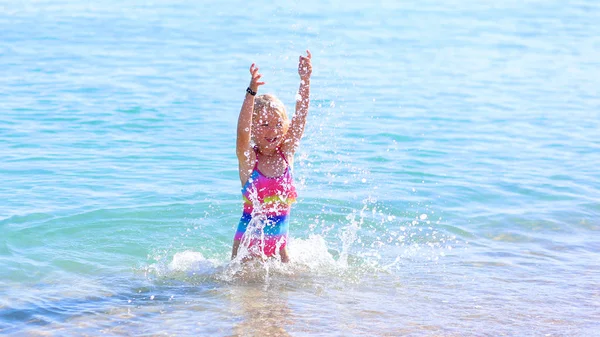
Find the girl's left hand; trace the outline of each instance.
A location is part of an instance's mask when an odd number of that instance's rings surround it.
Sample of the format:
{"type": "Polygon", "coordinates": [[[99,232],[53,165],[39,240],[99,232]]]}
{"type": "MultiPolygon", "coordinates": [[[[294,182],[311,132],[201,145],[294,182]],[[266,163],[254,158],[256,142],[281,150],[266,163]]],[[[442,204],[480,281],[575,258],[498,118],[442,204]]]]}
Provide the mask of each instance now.
{"type": "Polygon", "coordinates": [[[309,80],[312,72],[311,57],[312,56],[309,50],[307,50],[307,57],[300,55],[299,60],[298,72],[300,76],[301,80],[309,80]]]}

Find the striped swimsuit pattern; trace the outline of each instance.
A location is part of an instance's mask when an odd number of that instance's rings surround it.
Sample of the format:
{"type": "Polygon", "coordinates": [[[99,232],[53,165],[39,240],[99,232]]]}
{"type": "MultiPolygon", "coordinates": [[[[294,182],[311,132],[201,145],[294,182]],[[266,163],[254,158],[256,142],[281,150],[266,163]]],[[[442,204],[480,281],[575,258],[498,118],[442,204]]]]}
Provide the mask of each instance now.
{"type": "Polygon", "coordinates": [[[288,163],[284,155],[278,151],[288,165],[285,171],[280,177],[267,177],[259,171],[257,161],[250,177],[242,189],[243,201],[243,212],[234,239],[241,242],[240,247],[247,247],[250,255],[267,256],[275,256],[279,250],[286,247],[289,224],[289,217],[292,203],[296,200],[297,195],[288,163]]]}

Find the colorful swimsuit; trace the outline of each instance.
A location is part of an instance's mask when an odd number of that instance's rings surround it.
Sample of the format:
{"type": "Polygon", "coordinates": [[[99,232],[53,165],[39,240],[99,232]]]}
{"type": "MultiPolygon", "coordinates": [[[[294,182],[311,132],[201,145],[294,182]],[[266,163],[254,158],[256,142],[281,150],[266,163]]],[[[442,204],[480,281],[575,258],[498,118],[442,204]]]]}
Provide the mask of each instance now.
{"type": "Polygon", "coordinates": [[[250,254],[272,256],[276,255],[280,249],[286,248],[287,240],[287,235],[289,224],[289,215],[291,207],[297,196],[288,161],[280,150],[277,150],[287,164],[285,172],[280,177],[269,177],[262,174],[258,168],[258,152],[255,147],[257,159],[252,173],[242,189],[244,203],[243,208],[243,214],[240,220],[234,239],[240,241],[240,248],[247,247],[250,254]]]}

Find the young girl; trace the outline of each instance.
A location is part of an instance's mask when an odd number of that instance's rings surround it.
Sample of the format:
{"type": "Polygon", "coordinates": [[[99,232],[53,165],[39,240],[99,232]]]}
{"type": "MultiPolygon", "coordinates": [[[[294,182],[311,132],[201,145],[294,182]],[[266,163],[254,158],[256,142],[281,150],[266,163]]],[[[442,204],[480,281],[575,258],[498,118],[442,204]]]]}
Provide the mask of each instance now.
{"type": "Polygon", "coordinates": [[[301,80],[298,94],[296,98],[296,110],[290,125],[284,106],[280,100],[269,94],[256,96],[259,87],[266,83],[260,81],[262,76],[253,63],[250,68],[251,79],[238,119],[236,148],[244,205],[243,213],[234,238],[232,253],[232,259],[240,253],[244,258],[280,256],[282,262],[289,262],[286,245],[291,205],[295,200],[296,192],[291,172],[293,157],[304,131],[309,105],[310,77],[312,72],[311,53],[307,49],[307,56],[300,56],[298,70],[301,80]]]}

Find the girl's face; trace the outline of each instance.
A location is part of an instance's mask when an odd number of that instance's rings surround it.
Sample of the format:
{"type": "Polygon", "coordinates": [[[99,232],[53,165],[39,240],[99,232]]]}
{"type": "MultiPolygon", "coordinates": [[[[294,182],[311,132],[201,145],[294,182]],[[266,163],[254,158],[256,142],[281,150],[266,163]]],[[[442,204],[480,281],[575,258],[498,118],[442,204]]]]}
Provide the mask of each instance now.
{"type": "Polygon", "coordinates": [[[269,108],[261,109],[253,119],[253,137],[256,144],[260,149],[270,150],[274,150],[282,144],[288,128],[287,121],[283,119],[281,115],[276,110],[269,108]]]}

